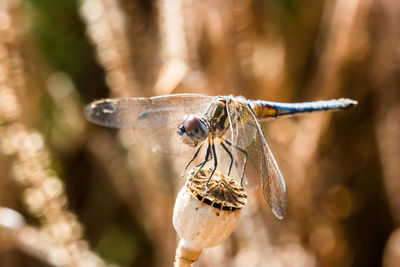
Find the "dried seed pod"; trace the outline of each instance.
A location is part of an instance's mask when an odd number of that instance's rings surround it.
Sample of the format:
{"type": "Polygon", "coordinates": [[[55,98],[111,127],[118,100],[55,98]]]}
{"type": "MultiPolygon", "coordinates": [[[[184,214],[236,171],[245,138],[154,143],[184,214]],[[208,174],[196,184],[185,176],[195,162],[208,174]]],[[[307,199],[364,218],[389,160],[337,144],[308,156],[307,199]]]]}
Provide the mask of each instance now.
{"type": "Polygon", "coordinates": [[[198,259],[202,249],[216,246],[224,241],[235,229],[239,219],[242,207],[247,203],[247,196],[243,188],[236,181],[220,172],[216,171],[207,185],[207,182],[212,170],[210,169],[203,169],[193,178],[197,168],[193,168],[187,175],[187,181],[185,185],[178,194],[174,208],[173,223],[178,235],[181,239],[176,254],[176,266],[188,266],[198,259]]]}

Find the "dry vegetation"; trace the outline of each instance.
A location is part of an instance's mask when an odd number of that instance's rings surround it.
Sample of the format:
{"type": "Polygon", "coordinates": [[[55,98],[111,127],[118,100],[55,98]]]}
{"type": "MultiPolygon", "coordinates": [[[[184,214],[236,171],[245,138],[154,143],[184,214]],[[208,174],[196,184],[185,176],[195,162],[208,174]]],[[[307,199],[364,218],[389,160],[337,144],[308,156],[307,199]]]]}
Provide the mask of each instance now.
{"type": "Polygon", "coordinates": [[[272,121],[264,125],[267,138],[285,177],[288,188],[288,216],[282,221],[275,219],[259,191],[249,193],[249,200],[237,229],[223,245],[204,251],[197,266],[398,266],[400,259],[400,92],[400,2],[395,0],[264,0],[191,1],[187,0],[57,0],[0,0],[0,266],[101,266],[107,264],[126,266],[172,266],[177,239],[172,223],[172,209],[176,195],[183,182],[179,175],[186,159],[152,153],[133,138],[129,131],[118,132],[87,124],[82,113],[84,103],[100,97],[144,96],[187,92],[191,93],[243,95],[248,98],[290,102],[346,97],[359,100],[357,108],[344,112],[315,114],[295,118],[272,121]]]}

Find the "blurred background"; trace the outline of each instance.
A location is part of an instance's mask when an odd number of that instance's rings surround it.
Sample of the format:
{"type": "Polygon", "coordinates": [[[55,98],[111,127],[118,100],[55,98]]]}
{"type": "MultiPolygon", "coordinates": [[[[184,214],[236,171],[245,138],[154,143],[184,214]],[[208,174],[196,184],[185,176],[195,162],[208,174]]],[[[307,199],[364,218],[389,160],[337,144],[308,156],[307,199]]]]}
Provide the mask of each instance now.
{"type": "Polygon", "coordinates": [[[249,192],[249,203],[244,209],[237,229],[223,245],[203,251],[197,266],[400,266],[400,2],[393,0],[230,0],[207,1],[177,0],[0,0],[0,266],[171,266],[178,241],[172,223],[173,202],[184,181],[179,175],[187,159],[152,153],[138,142],[129,131],[120,132],[88,124],[83,115],[83,105],[97,98],[150,96],[173,93],[233,94],[252,99],[292,102],[348,97],[359,101],[359,105],[350,110],[274,120],[264,124],[265,134],[285,178],[288,190],[287,216],[282,222],[273,216],[260,191],[249,192]]]}

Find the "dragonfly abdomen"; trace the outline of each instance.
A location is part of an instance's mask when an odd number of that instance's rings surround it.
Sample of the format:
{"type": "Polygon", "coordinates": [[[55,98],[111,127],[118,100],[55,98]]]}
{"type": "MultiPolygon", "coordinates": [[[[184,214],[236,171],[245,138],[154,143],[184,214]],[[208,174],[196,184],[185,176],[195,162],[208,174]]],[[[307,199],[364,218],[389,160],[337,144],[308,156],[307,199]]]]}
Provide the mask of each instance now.
{"type": "Polygon", "coordinates": [[[335,110],[346,109],[351,107],[357,104],[358,102],[350,99],[342,98],[340,99],[336,99],[330,100],[309,102],[295,103],[284,103],[256,100],[258,101],[249,101],[252,108],[259,119],[275,117],[286,115],[290,115],[302,113],[318,111],[335,110]]]}

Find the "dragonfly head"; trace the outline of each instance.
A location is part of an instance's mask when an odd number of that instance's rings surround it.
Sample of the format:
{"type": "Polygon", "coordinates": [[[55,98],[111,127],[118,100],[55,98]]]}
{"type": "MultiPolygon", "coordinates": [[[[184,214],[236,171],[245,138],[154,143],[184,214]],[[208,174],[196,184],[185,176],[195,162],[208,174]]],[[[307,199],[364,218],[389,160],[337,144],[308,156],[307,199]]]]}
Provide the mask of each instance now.
{"type": "Polygon", "coordinates": [[[179,136],[183,142],[184,143],[193,147],[196,147],[198,144],[206,139],[208,135],[208,130],[207,125],[205,121],[199,117],[195,115],[185,115],[181,120],[179,125],[178,128],[178,132],[177,132],[179,136]]]}

